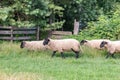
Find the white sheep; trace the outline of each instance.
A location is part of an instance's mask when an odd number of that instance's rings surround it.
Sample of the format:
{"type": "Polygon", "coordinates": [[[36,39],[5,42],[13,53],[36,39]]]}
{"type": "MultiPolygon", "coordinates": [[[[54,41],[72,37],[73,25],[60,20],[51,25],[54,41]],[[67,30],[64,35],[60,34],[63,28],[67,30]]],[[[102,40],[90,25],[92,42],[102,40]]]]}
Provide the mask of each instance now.
{"type": "Polygon", "coordinates": [[[76,58],[80,57],[79,56],[80,49],[80,45],[79,41],[78,41],[75,39],[66,39],[54,40],[49,38],[45,38],[47,39],[44,39],[43,45],[48,45],[50,50],[54,51],[53,52],[52,57],[54,56],[57,51],[61,53],[62,58],[65,58],[63,54],[64,51],[72,51],[76,54],[76,58]]]}
{"type": "Polygon", "coordinates": [[[29,50],[35,50],[33,51],[38,50],[46,50],[47,48],[47,47],[43,45],[43,40],[39,41],[22,41],[20,47],[21,48],[25,48],[29,50]]]}
{"type": "Polygon", "coordinates": [[[110,55],[114,58],[115,58],[114,55],[114,53],[119,52],[120,52],[120,41],[102,41],[100,45],[101,48],[104,47],[107,49],[108,53],[106,57],[107,59],[110,55]]]}
{"type": "Polygon", "coordinates": [[[94,40],[81,40],[80,44],[83,45],[93,48],[97,49],[101,50],[99,49],[103,49],[105,48],[100,48],[100,45],[102,41],[110,41],[106,39],[96,39],[94,40]]]}

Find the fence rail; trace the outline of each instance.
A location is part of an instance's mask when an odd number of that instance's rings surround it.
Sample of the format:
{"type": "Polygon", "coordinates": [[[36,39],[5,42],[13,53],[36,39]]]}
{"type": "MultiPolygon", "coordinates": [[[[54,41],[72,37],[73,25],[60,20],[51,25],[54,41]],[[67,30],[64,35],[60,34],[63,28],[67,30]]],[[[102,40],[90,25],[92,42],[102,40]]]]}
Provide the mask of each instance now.
{"type": "Polygon", "coordinates": [[[34,39],[35,40],[39,40],[39,29],[40,31],[39,27],[31,28],[20,28],[6,27],[1,27],[0,25],[0,40],[8,40],[12,41],[17,40],[30,40],[34,39]]]}
{"type": "Polygon", "coordinates": [[[52,30],[51,35],[52,38],[61,39],[65,36],[72,35],[72,32],[70,31],[53,31],[52,30]]]}

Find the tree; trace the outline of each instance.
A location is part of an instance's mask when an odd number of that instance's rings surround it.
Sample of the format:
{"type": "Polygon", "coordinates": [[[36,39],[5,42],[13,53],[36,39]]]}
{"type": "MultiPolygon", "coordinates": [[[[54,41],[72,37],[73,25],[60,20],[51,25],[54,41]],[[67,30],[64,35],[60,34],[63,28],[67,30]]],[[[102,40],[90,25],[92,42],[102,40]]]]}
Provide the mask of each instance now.
{"type": "Polygon", "coordinates": [[[64,29],[66,30],[70,29],[68,30],[73,30],[73,27],[74,19],[78,19],[76,20],[83,23],[86,23],[90,21],[97,21],[99,16],[102,14],[111,15],[112,15],[112,11],[114,8],[113,4],[114,5],[117,1],[118,0],[70,0],[72,1],[66,0],[59,0],[61,1],[54,0],[58,2],[55,4],[58,4],[64,8],[65,9],[64,12],[64,18],[66,21],[64,25],[64,29]]]}
{"type": "Polygon", "coordinates": [[[103,38],[107,39],[118,40],[120,39],[120,33],[119,35],[120,31],[120,8],[119,4],[115,4],[116,6],[116,10],[115,8],[113,14],[110,18],[108,14],[108,16],[104,15],[100,15],[100,18],[99,16],[98,21],[92,22],[94,21],[90,22],[89,21],[88,27],[83,30],[80,32],[80,36],[84,37],[86,39],[93,39],[98,38],[96,39],[100,38],[99,39],[103,38]]]}
{"type": "MultiPolygon", "coordinates": [[[[60,10],[63,10],[63,8],[55,5],[52,0],[51,1],[49,0],[1,0],[0,3],[1,3],[0,6],[0,25],[5,26],[11,26],[22,27],[26,27],[41,26],[39,27],[43,28],[47,26],[48,27],[47,25],[49,25],[49,21],[48,21],[50,16],[53,14],[57,14],[59,15],[63,12],[60,10]]],[[[56,24],[58,23],[60,24],[62,23],[58,21],[56,24]]],[[[53,23],[56,21],[51,22],[53,23]]],[[[54,28],[56,28],[55,25],[54,28]]],[[[49,28],[50,27],[52,26],[49,26],[49,28]]]]}

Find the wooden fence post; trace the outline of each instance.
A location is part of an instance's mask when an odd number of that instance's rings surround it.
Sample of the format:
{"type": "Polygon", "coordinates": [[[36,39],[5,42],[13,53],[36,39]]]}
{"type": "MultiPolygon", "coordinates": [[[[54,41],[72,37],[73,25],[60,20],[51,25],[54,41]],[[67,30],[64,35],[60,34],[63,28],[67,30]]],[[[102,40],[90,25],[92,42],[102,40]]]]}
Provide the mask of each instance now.
{"type": "Polygon", "coordinates": [[[11,33],[11,40],[9,41],[13,42],[13,27],[10,27],[11,33]]]}
{"type": "Polygon", "coordinates": [[[37,27],[36,39],[37,40],[39,40],[39,35],[40,37],[39,32],[40,34],[40,29],[41,28],[37,27]]]}
{"type": "Polygon", "coordinates": [[[79,22],[76,21],[76,18],[74,21],[74,27],[73,34],[76,35],[78,34],[79,30],[79,22]]]}

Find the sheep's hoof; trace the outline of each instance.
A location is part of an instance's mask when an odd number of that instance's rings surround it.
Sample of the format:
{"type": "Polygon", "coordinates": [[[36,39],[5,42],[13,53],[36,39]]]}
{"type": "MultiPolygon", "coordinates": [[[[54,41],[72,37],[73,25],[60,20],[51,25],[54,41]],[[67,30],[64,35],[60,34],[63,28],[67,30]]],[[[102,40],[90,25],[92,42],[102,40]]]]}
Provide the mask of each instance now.
{"type": "Polygon", "coordinates": [[[76,55],[76,59],[80,58],[79,57],[79,55],[76,55]]]}

